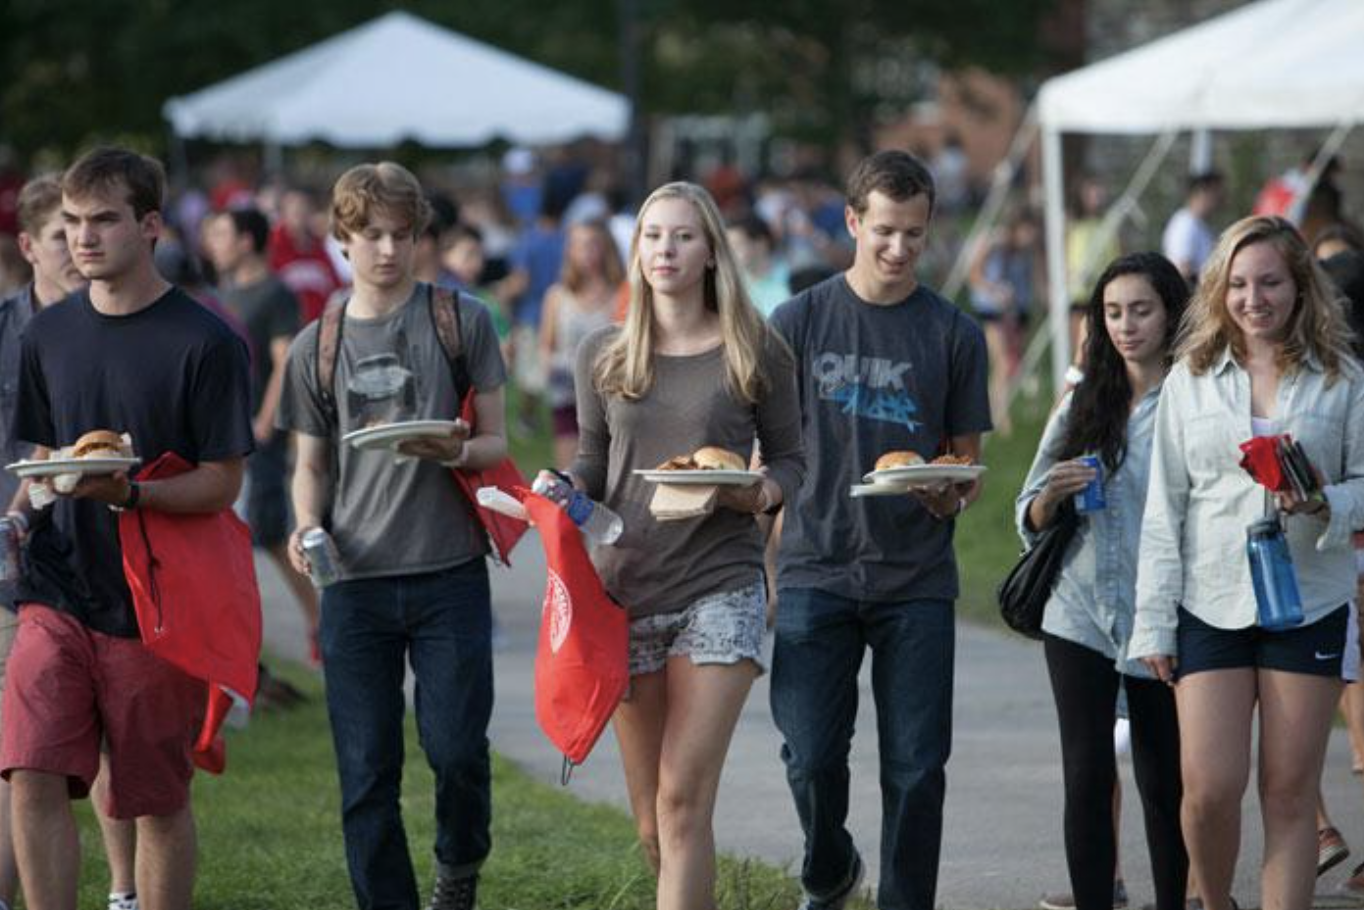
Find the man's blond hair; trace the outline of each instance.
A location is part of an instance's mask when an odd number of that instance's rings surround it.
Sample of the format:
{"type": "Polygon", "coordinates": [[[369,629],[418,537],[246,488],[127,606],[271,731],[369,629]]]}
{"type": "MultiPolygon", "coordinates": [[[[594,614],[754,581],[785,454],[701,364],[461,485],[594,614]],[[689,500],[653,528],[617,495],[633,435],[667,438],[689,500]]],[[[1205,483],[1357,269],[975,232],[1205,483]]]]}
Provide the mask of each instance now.
{"type": "Polygon", "coordinates": [[[418,180],[409,170],[391,160],[358,165],[345,172],[337,181],[333,189],[330,214],[332,235],[338,240],[347,241],[351,235],[361,232],[378,211],[407,226],[414,237],[419,236],[430,221],[431,211],[418,180]]]}
{"type": "Polygon", "coordinates": [[[20,231],[32,237],[37,237],[49,219],[60,212],[62,201],[62,189],[59,174],[44,174],[31,179],[24,184],[17,198],[17,220],[20,231]]]}

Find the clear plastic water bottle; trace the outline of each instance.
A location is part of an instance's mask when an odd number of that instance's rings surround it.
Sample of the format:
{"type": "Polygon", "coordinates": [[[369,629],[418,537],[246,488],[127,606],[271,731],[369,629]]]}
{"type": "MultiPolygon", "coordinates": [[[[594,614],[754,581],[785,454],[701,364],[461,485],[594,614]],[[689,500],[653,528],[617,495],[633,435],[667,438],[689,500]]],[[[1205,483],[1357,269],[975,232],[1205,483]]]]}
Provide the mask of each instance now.
{"type": "Polygon", "coordinates": [[[1269,517],[1251,524],[1247,529],[1247,550],[1258,611],[1259,626],[1269,631],[1278,631],[1301,625],[1304,619],[1296,574],[1283,530],[1277,517],[1269,517]]]}
{"type": "Polygon", "coordinates": [[[564,474],[554,471],[555,480],[537,478],[532,487],[533,491],[553,501],[562,508],[590,541],[596,544],[610,546],[619,539],[623,531],[623,520],[612,510],[573,487],[564,474]]]}

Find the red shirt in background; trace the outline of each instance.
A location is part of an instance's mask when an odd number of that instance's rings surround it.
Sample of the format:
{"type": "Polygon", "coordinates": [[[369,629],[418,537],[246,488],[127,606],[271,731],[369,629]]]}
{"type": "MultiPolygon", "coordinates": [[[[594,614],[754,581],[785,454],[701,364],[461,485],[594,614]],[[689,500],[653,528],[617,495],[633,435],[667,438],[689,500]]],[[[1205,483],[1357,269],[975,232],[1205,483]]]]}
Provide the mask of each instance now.
{"type": "Polygon", "coordinates": [[[343,285],[321,240],[310,239],[305,246],[299,245],[283,225],[276,225],[271,232],[268,246],[269,266],[298,298],[300,307],[300,321],[303,326],[319,316],[333,293],[343,285]]]}

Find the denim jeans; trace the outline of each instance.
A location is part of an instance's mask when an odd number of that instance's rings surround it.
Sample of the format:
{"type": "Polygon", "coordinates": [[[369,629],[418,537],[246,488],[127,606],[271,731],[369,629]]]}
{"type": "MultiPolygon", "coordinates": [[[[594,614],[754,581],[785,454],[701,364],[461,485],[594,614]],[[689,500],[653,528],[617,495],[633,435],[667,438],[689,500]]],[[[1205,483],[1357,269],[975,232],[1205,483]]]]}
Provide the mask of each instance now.
{"type": "Polygon", "coordinates": [[[867,647],[872,653],[872,688],[877,715],[882,803],[881,865],[877,904],[883,910],[934,910],[941,841],[946,764],[950,751],[955,632],[953,602],[945,600],[858,601],[811,589],[780,589],[770,690],[774,719],[783,736],[782,759],[806,840],[801,882],[808,894],[828,898],[848,884],[855,849],[845,825],[849,802],[849,754],[858,706],[858,673],[867,647]]]}
{"type": "Polygon", "coordinates": [[[404,759],[405,665],[409,659],[415,676],[415,710],[420,742],[435,777],[436,857],[443,868],[456,876],[475,873],[490,851],[491,777],[487,731],[493,700],[490,591],[485,561],[479,558],[450,569],[430,573],[343,581],[323,591],[320,636],[326,680],[326,694],[341,787],[343,834],[353,889],[360,910],[417,910],[418,894],[400,808],[401,779],[404,759]]]}

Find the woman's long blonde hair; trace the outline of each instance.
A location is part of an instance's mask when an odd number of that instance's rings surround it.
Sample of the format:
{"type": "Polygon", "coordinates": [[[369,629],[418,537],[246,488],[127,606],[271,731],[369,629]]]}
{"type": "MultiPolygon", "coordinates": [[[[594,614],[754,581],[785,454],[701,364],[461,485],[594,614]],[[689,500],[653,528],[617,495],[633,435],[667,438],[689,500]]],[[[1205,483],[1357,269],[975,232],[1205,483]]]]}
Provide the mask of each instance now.
{"type": "Polygon", "coordinates": [[[1276,216],[1251,216],[1238,221],[1224,231],[1208,261],[1181,327],[1176,353],[1196,376],[1204,373],[1214,365],[1228,347],[1238,360],[1245,358],[1244,338],[1232,319],[1226,303],[1232,260],[1242,249],[1257,243],[1268,243],[1282,255],[1298,292],[1276,362],[1282,372],[1295,371],[1310,354],[1320,361],[1331,381],[1337,377],[1343,364],[1352,360],[1351,334],[1340,295],[1316,263],[1303,237],[1289,221],[1276,216]]]}
{"type": "Polygon", "coordinates": [[[600,352],[594,368],[594,385],[603,394],[616,394],[628,400],[639,400],[651,390],[654,380],[655,317],[652,291],[639,260],[639,238],[649,206],[663,199],[683,199],[691,203],[698,213],[714,265],[706,270],[704,281],[704,305],[719,314],[726,365],[726,380],[731,393],[751,404],[759,401],[768,386],[761,365],[762,348],[776,340],[746,293],[733,253],[726,239],[722,219],[710,194],[700,186],[686,182],[672,182],[659,187],[642,203],[631,240],[628,268],[629,306],[622,332],[600,352]]]}

